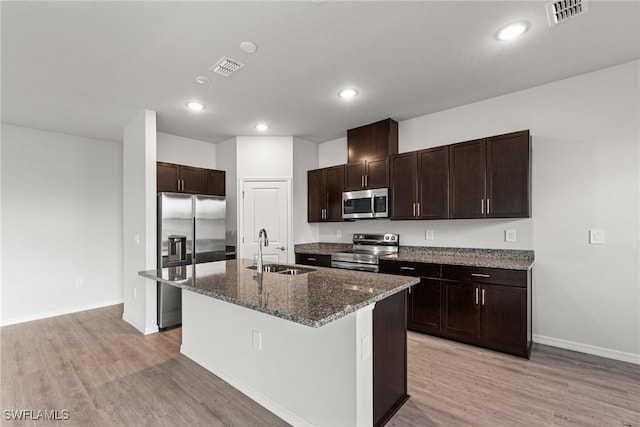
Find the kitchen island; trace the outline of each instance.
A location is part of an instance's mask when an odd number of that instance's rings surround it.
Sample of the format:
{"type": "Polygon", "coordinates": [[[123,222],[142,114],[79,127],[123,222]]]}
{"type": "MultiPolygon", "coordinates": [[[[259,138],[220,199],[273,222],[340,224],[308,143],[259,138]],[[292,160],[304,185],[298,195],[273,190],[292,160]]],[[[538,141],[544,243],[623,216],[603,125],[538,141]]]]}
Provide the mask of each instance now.
{"type": "Polygon", "coordinates": [[[344,426],[368,426],[384,424],[406,400],[406,315],[405,290],[419,280],[410,277],[367,273],[325,268],[298,267],[297,275],[284,272],[257,273],[250,260],[229,260],[210,263],[140,272],[142,276],[182,288],[183,327],[181,352],[293,425],[344,426]]]}

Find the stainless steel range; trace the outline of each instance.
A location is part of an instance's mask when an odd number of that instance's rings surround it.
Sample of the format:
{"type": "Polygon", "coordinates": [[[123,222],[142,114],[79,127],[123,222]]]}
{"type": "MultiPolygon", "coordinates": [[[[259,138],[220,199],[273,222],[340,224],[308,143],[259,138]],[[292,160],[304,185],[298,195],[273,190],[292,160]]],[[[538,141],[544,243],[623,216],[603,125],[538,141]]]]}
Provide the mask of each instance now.
{"type": "Polygon", "coordinates": [[[379,234],[357,233],[353,235],[353,250],[346,252],[331,253],[331,267],[338,268],[374,272],[378,272],[379,268],[378,264],[380,256],[397,253],[399,244],[399,235],[395,234],[379,234]]]}

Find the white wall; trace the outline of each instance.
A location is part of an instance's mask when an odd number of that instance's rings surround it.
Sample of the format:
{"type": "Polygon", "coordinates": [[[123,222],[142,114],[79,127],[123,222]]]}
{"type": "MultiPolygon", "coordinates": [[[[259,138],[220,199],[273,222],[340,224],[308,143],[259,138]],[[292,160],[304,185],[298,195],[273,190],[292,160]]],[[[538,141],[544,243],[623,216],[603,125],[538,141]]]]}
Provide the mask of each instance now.
{"type": "Polygon", "coordinates": [[[236,146],[236,137],[216,144],[218,169],[227,171],[225,179],[226,183],[225,193],[226,195],[226,241],[227,245],[237,246],[237,203],[238,199],[237,194],[237,169],[236,146]]]}
{"type": "Polygon", "coordinates": [[[4,325],[114,304],[122,302],[122,144],[55,133],[2,124],[2,266],[2,316],[0,321],[4,325]]]}
{"type": "Polygon", "coordinates": [[[320,144],[318,149],[319,153],[319,168],[323,168],[347,163],[348,158],[347,143],[347,136],[320,144]]]}
{"type": "Polygon", "coordinates": [[[216,169],[217,148],[216,144],[204,141],[192,139],[166,133],[157,132],[157,144],[156,153],[158,161],[211,169],[216,169]]]}
{"type": "Polygon", "coordinates": [[[292,177],[293,173],[293,137],[289,136],[282,137],[282,136],[273,137],[265,136],[239,136],[236,138],[237,158],[237,173],[238,179],[250,177],[292,177]]]}
{"type": "MultiPolygon", "coordinates": [[[[359,222],[341,226],[344,230],[401,232],[402,243],[409,244],[420,241],[426,228],[434,229],[436,238],[430,246],[466,246],[504,248],[511,247],[500,241],[501,229],[514,227],[518,229],[517,247],[534,249],[536,258],[534,274],[534,339],[539,342],[640,363],[640,191],[640,109],[639,86],[640,62],[635,61],[614,67],[399,123],[399,151],[403,152],[529,128],[533,136],[533,212],[531,220],[479,220],[395,222],[359,222]],[[606,244],[599,246],[588,244],[588,229],[604,229],[606,244]]],[[[320,241],[335,241],[336,224],[321,224],[320,241]]],[[[330,165],[339,155],[321,145],[319,165],[330,165]]]]}
{"type": "Polygon", "coordinates": [[[318,144],[299,138],[294,138],[293,147],[293,222],[294,244],[319,241],[319,229],[318,224],[307,222],[307,171],[318,167],[318,144]]]}
{"type": "Polygon", "coordinates": [[[145,334],[157,332],[156,283],[138,275],[138,271],[155,269],[157,264],[156,241],[156,124],[156,112],[147,110],[143,110],[124,127],[123,152],[123,254],[124,309],[123,319],[145,334]]]}

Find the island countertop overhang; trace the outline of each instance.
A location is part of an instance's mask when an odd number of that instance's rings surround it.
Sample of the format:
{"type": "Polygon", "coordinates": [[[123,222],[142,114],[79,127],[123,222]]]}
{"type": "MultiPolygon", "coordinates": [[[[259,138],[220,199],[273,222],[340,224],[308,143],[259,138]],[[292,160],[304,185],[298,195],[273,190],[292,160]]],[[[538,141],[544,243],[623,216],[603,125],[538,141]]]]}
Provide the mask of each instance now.
{"type": "Polygon", "coordinates": [[[317,267],[312,272],[295,275],[287,275],[266,272],[258,276],[255,270],[249,268],[254,263],[247,259],[214,262],[138,272],[144,277],[251,309],[304,325],[317,328],[406,289],[419,282],[418,278],[317,267]]]}

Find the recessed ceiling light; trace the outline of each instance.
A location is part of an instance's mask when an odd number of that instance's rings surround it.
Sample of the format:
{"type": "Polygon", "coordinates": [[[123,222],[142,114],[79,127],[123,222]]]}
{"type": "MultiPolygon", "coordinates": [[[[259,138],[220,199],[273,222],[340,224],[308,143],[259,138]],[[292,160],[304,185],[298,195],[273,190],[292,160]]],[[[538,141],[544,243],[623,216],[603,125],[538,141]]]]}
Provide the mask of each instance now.
{"type": "Polygon", "coordinates": [[[200,84],[206,84],[210,83],[210,79],[208,77],[204,76],[199,76],[196,78],[196,82],[200,84]]]}
{"type": "Polygon", "coordinates": [[[187,108],[192,111],[201,111],[205,109],[205,105],[199,102],[195,101],[191,101],[186,103],[187,108]]]}
{"type": "Polygon", "coordinates": [[[358,91],[352,88],[347,88],[349,89],[344,89],[339,92],[338,91],[338,96],[346,100],[348,100],[352,99],[357,96],[358,92],[358,91]]]}
{"type": "Polygon", "coordinates": [[[518,22],[506,26],[499,31],[496,36],[500,41],[506,41],[514,39],[518,37],[524,33],[528,28],[528,22],[518,22]]]}
{"type": "Polygon", "coordinates": [[[240,46],[241,50],[246,53],[252,54],[256,52],[257,51],[257,47],[255,43],[249,41],[245,41],[240,44],[240,46]]]}
{"type": "Polygon", "coordinates": [[[269,128],[269,126],[263,123],[260,123],[255,125],[255,129],[261,132],[264,132],[268,130],[269,128]]]}

